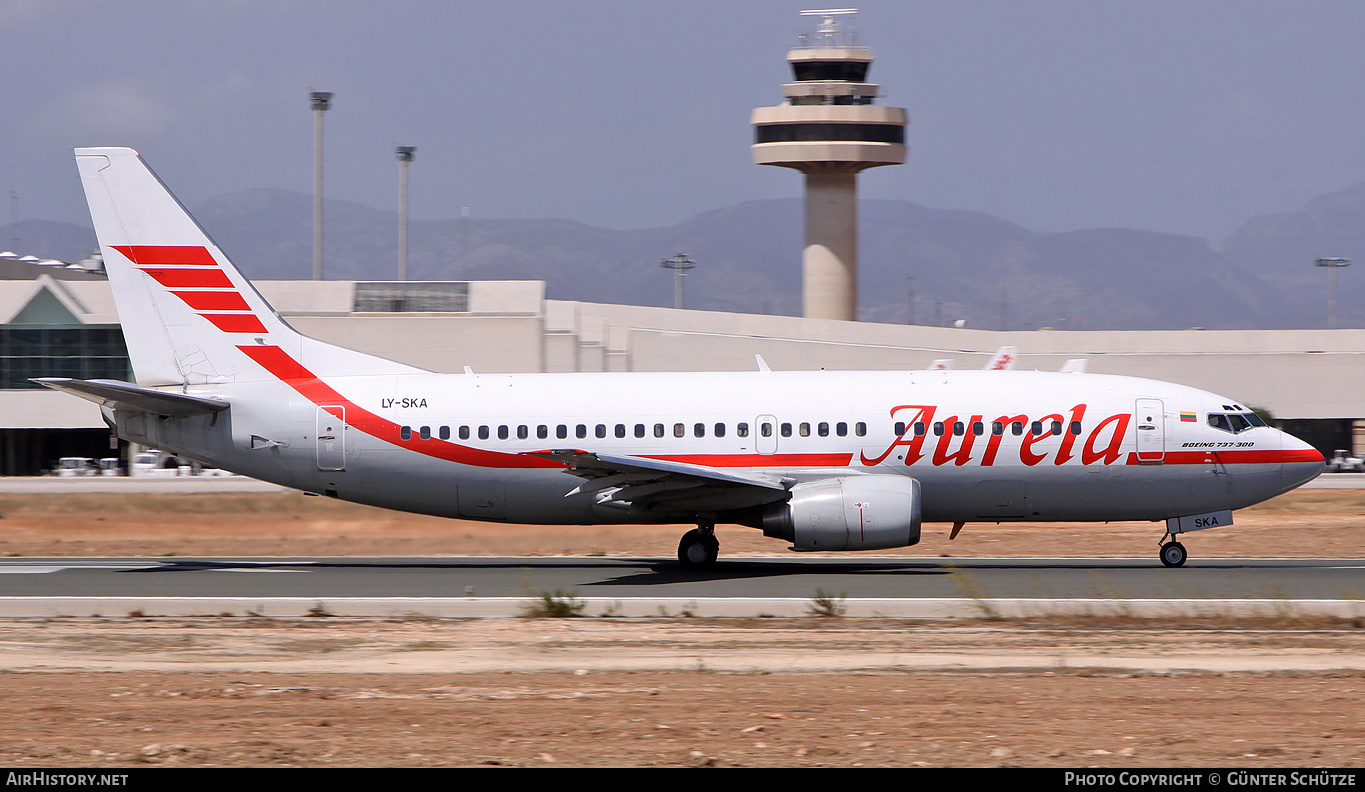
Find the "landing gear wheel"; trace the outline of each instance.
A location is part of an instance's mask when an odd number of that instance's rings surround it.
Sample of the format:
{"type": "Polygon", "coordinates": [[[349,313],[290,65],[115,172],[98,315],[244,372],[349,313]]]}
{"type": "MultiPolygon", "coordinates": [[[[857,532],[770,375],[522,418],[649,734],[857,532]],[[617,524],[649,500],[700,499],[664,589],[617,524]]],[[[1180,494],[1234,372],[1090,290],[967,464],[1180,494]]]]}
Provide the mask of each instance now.
{"type": "Polygon", "coordinates": [[[1182,544],[1176,541],[1172,541],[1161,546],[1160,555],[1160,559],[1164,566],[1169,567],[1179,567],[1183,566],[1187,558],[1187,554],[1186,550],[1182,544]]]}
{"type": "Polygon", "coordinates": [[[714,563],[718,555],[719,545],[711,529],[699,527],[688,532],[682,537],[678,549],[678,559],[683,569],[697,570],[710,568],[714,563]]]}

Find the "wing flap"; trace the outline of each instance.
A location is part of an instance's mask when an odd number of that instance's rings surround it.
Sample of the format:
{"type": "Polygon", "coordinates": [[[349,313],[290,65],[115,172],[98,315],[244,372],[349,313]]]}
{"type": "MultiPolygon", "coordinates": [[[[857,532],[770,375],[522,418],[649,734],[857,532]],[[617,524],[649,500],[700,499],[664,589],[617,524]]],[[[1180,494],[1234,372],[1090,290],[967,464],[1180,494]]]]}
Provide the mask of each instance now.
{"type": "Polygon", "coordinates": [[[600,505],[627,505],[637,508],[702,509],[742,508],[781,499],[792,481],[766,474],[714,468],[700,465],[643,457],[599,453],[575,449],[559,449],[524,453],[564,464],[567,473],[585,479],[584,483],[566,493],[565,497],[581,494],[593,494],[600,505]]]}
{"type": "Polygon", "coordinates": [[[788,487],[781,478],[764,474],[726,470],[699,465],[642,457],[607,454],[571,449],[526,452],[526,454],[562,463],[568,467],[571,474],[590,479],[595,479],[618,474],[646,474],[657,477],[672,475],[700,479],[709,483],[753,486],[782,491],[788,487]]]}
{"type": "Polygon", "coordinates": [[[101,405],[115,408],[142,411],[155,414],[180,417],[213,413],[229,408],[229,403],[223,400],[155,390],[116,380],[83,380],[67,378],[34,378],[33,381],[55,390],[62,391],[101,405]]]}

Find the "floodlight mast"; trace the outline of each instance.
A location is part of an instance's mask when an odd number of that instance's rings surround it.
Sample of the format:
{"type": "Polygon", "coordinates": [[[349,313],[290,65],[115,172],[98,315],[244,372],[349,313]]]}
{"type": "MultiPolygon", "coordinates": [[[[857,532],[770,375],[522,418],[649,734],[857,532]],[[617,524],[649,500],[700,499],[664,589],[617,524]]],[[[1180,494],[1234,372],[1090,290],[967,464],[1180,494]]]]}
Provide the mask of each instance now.
{"type": "Polygon", "coordinates": [[[399,164],[399,190],[400,196],[399,219],[399,281],[408,281],[408,166],[413,161],[416,147],[410,146],[398,146],[395,151],[399,164]]]}
{"type": "Polygon", "coordinates": [[[687,271],[697,266],[696,261],[686,254],[681,253],[669,258],[661,259],[660,264],[662,268],[672,269],[675,275],[674,294],[674,309],[683,309],[683,278],[687,271]]]}
{"type": "Polygon", "coordinates": [[[323,280],[323,113],[330,109],[331,100],[334,94],[330,92],[312,91],[310,95],[311,105],[315,117],[314,132],[315,154],[314,161],[314,242],[313,280],[323,280]]]}
{"type": "Polygon", "coordinates": [[[1328,322],[1328,330],[1336,329],[1336,274],[1338,269],[1349,266],[1351,259],[1339,257],[1320,257],[1315,260],[1315,266],[1327,268],[1329,273],[1328,322]]]}

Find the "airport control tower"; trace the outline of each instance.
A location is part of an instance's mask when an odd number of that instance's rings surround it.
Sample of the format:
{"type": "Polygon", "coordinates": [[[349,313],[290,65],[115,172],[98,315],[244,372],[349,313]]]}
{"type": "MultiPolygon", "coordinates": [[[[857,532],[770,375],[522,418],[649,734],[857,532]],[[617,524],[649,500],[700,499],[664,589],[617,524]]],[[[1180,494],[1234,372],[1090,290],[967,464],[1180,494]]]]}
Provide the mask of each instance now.
{"type": "Polygon", "coordinates": [[[905,109],[873,105],[879,86],[865,82],[873,56],[869,48],[859,45],[852,23],[856,9],[802,10],[801,15],[821,18],[814,33],[803,35],[788,54],[795,81],[782,87],[786,101],[779,106],[754,109],[752,118],[756,139],[752,147],[755,163],[799,169],[806,177],[803,271],[804,315],[809,318],[857,320],[857,173],[867,168],[905,163],[907,149],[903,138],[908,119],[905,109]]]}

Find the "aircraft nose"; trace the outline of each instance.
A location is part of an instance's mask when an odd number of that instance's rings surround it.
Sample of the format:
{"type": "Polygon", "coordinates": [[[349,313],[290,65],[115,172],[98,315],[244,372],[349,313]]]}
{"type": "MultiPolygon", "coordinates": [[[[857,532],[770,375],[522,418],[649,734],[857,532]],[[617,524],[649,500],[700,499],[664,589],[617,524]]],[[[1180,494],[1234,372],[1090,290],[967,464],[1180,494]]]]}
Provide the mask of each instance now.
{"type": "Polygon", "coordinates": [[[1281,458],[1281,480],[1283,489],[1287,491],[1300,486],[1312,480],[1325,471],[1325,458],[1318,450],[1309,444],[1289,434],[1281,432],[1282,453],[1281,458]]]}

